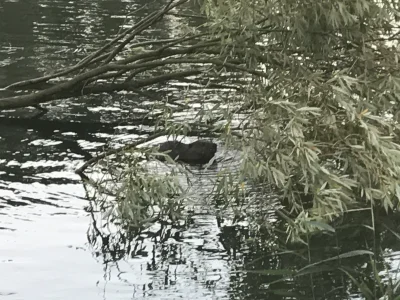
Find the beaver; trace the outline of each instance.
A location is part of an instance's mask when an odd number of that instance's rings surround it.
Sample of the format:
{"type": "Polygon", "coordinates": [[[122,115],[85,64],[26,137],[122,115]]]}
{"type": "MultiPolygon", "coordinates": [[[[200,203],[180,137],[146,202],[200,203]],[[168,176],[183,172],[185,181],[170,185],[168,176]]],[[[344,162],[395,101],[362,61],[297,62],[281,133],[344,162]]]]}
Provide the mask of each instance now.
{"type": "MultiPolygon", "coordinates": [[[[169,151],[167,154],[173,159],[179,161],[190,164],[207,164],[212,158],[215,154],[217,150],[217,145],[211,141],[203,140],[199,140],[189,144],[187,144],[177,141],[169,141],[159,144],[159,152],[164,152],[169,151]]],[[[159,157],[162,161],[165,157],[159,157]]]]}

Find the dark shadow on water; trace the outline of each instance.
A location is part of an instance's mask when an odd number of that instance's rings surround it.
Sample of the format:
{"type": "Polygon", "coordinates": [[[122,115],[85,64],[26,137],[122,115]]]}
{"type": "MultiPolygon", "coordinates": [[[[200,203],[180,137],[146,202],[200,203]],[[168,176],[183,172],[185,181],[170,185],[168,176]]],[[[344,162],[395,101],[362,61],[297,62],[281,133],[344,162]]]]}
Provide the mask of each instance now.
{"type": "Polygon", "coordinates": [[[373,291],[375,287],[377,291],[376,299],[381,298],[378,283],[373,280],[375,271],[371,269],[371,257],[367,255],[360,255],[362,251],[370,251],[375,254],[375,260],[377,272],[385,272],[385,276],[389,275],[386,271],[397,273],[384,257],[391,253],[386,250],[399,251],[400,247],[400,240],[390,230],[397,232],[400,219],[400,215],[383,213],[376,216],[375,223],[375,235],[368,226],[371,226],[371,215],[368,211],[358,213],[350,213],[336,224],[336,233],[314,235],[311,239],[309,247],[300,245],[285,244],[285,223],[281,220],[276,223],[273,231],[260,232],[253,234],[253,242],[249,243],[242,265],[238,269],[239,273],[231,276],[231,288],[235,295],[242,295],[243,299],[312,299],[314,294],[314,299],[349,299],[359,293],[359,288],[343,270],[348,271],[358,282],[364,282],[373,291]],[[351,253],[348,258],[338,256],[346,253],[351,253]],[[296,270],[300,270],[305,268],[302,274],[296,275],[296,270]],[[307,267],[312,264],[316,265],[307,267]]]}

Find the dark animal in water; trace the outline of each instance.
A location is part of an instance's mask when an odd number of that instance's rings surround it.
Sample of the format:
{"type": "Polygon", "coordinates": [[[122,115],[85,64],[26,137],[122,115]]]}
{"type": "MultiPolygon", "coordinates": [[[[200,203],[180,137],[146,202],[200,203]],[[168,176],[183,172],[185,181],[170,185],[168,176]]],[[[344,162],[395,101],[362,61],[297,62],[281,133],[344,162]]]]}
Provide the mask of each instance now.
{"type": "Polygon", "coordinates": [[[209,162],[215,154],[217,150],[217,145],[210,141],[203,140],[199,140],[189,144],[187,144],[177,141],[168,141],[163,143],[159,145],[159,152],[164,152],[168,151],[167,155],[168,154],[172,159],[190,164],[205,164],[209,162]]]}

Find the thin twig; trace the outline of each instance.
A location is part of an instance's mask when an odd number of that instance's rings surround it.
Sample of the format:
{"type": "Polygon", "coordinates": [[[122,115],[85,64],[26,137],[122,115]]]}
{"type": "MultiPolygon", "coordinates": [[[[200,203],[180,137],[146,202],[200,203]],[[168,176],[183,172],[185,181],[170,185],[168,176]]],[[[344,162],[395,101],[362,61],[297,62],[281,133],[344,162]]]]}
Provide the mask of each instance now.
{"type": "Polygon", "coordinates": [[[148,142],[157,138],[161,136],[165,135],[165,132],[158,132],[146,138],[124,146],[106,151],[95,157],[94,157],[86,162],[79,168],[74,172],[81,175],[86,169],[100,160],[111,155],[120,153],[136,147],[141,144],[148,142]]]}

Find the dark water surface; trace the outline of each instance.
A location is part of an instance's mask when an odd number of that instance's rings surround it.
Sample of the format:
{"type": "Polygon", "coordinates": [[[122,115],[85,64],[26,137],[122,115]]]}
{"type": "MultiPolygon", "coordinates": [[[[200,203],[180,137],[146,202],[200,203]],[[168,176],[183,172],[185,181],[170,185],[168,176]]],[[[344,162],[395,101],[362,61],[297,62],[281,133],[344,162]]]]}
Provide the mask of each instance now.
{"type": "MultiPolygon", "coordinates": [[[[100,95],[79,100],[69,99],[48,105],[50,111],[41,119],[29,119],[34,113],[34,109],[0,112],[0,298],[13,299],[140,299],[144,298],[161,299],[228,299],[230,261],[217,240],[218,229],[215,217],[201,208],[191,218],[192,226],[185,231],[183,241],[177,242],[170,238],[162,247],[148,242],[149,253],[104,264],[105,257],[89,244],[87,234],[92,224],[92,218],[85,210],[88,202],[80,177],[74,174],[74,170],[109,143],[118,145],[151,132],[151,127],[130,126],[126,121],[138,116],[139,110],[132,109],[132,101],[137,100],[134,95],[100,95]],[[208,252],[200,251],[197,247],[212,249],[208,252]]],[[[64,0],[52,1],[0,1],[0,86],[3,87],[13,82],[35,77],[69,65],[99,45],[118,31],[123,22],[132,22],[141,16],[137,15],[125,21],[125,15],[149,2],[141,0],[121,1],[68,1],[64,0]]],[[[168,16],[163,23],[147,34],[151,37],[165,38],[175,30],[178,19],[168,16]]],[[[162,6],[166,1],[156,1],[141,12],[145,14],[162,6]]],[[[8,95],[3,91],[0,96],[8,95]]]]}
{"type": "MultiPolygon", "coordinates": [[[[275,250],[273,243],[256,244],[244,254],[234,250],[241,234],[228,227],[224,228],[216,214],[217,210],[204,204],[198,196],[188,225],[181,233],[181,238],[170,238],[156,245],[146,240],[142,242],[147,250],[133,256],[127,254],[117,261],[109,260],[96,244],[90,244],[87,237],[93,228],[93,219],[86,209],[89,204],[80,178],[73,171],[85,161],[108,145],[118,145],[150,133],[151,126],[129,121],[139,117],[145,105],[134,107],[138,96],[122,93],[117,95],[98,95],[77,100],[69,99],[52,103],[46,116],[40,119],[28,119],[35,111],[28,109],[0,113],[0,298],[14,299],[178,299],[361,299],[348,277],[329,271],[314,277],[304,276],[294,282],[281,282],[272,293],[268,291],[268,283],[278,279],[275,275],[243,272],[243,268],[258,271],[288,269],[306,264],[307,249],[297,256],[274,256],[275,250]]],[[[86,53],[90,52],[118,31],[128,13],[148,2],[143,0],[110,1],[78,0],[39,1],[33,0],[0,1],[0,87],[25,79],[32,78],[72,64],[86,53]]],[[[313,250],[313,263],[341,253],[365,247],[366,237],[371,235],[368,231],[348,229],[341,243],[331,237],[323,237],[313,250]]],[[[398,267],[399,241],[392,236],[379,245],[387,255],[383,269],[395,274],[398,267]]],[[[169,16],[152,31],[147,32],[148,36],[166,38],[178,31],[179,17],[169,16]]],[[[197,187],[197,196],[207,192],[216,169],[205,172],[194,169],[197,187]]],[[[158,0],[127,21],[132,22],[167,2],[158,0]]],[[[362,269],[369,258],[360,256],[353,259],[349,265],[352,269],[362,269]]],[[[266,222],[273,223],[273,211],[265,214],[266,222]]],[[[397,220],[391,220],[393,228],[399,228],[397,220]]],[[[163,89],[163,95],[175,92],[163,89]]],[[[6,92],[0,92],[0,97],[6,96],[6,92]]],[[[179,117],[191,117],[185,113],[179,117]]]]}

